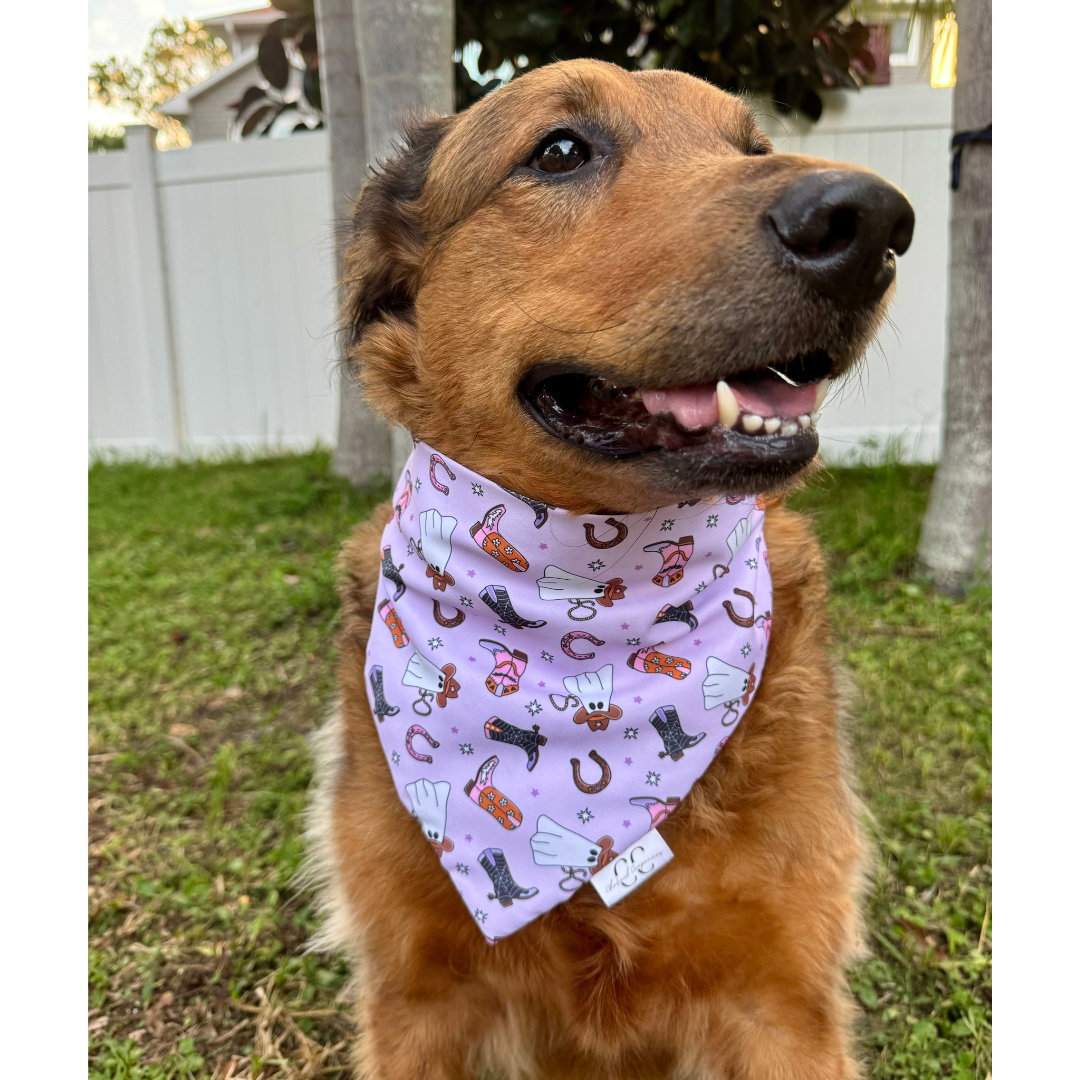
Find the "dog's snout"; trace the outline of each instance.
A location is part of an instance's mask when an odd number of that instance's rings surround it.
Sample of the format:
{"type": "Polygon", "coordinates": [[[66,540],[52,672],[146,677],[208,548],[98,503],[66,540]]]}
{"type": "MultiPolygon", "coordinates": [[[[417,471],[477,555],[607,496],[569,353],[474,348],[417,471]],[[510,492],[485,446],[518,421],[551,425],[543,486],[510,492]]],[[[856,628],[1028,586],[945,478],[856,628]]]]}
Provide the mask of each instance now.
{"type": "Polygon", "coordinates": [[[852,307],[877,301],[896,277],[895,257],[909,248],[914,230],[914,210],[904,195],[885,180],[867,173],[838,170],[820,170],[795,182],[766,213],[765,225],[778,238],[784,262],[815,290],[852,307]]]}

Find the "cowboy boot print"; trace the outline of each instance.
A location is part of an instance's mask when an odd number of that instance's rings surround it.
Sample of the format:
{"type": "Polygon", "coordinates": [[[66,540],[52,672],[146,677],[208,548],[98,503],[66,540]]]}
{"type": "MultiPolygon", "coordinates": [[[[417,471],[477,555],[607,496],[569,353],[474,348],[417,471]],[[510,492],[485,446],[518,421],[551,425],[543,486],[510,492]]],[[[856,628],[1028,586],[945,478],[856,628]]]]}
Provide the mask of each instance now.
{"type": "Polygon", "coordinates": [[[694,541],[693,536],[685,536],[676,541],[662,541],[643,547],[645,551],[659,553],[663,561],[660,570],[652,579],[655,584],[661,587],[669,587],[677,583],[682,579],[684,569],[693,553],[694,541]]]}
{"type": "Polygon", "coordinates": [[[398,600],[405,591],[406,586],[399,572],[404,567],[404,563],[397,566],[392,559],[390,546],[388,544],[382,551],[381,573],[396,586],[396,590],[393,596],[393,600],[398,600]]]}
{"type": "Polygon", "coordinates": [[[499,642],[483,639],[478,644],[492,653],[495,659],[495,667],[485,680],[485,685],[494,696],[500,697],[515,693],[519,690],[519,682],[528,662],[528,655],[518,650],[510,651],[499,642]]]}
{"type": "Polygon", "coordinates": [[[693,736],[688,736],[683,732],[677,710],[672,706],[657,708],[650,718],[650,722],[664,742],[665,750],[659,752],[659,758],[669,757],[673,762],[681,759],[685,750],[698,744],[706,737],[706,731],[693,736]]]}
{"type": "Polygon", "coordinates": [[[548,513],[549,507],[545,504],[522,495],[516,492],[510,492],[516,498],[530,506],[535,511],[534,528],[539,529],[545,524],[548,518],[548,513]]]}
{"type": "Polygon", "coordinates": [[[519,808],[492,784],[492,775],[499,762],[498,756],[492,756],[479,767],[476,778],[467,782],[464,791],[468,798],[494,817],[504,829],[513,830],[522,824],[522,816],[519,808]]]}
{"type": "Polygon", "coordinates": [[[539,748],[547,743],[547,738],[539,733],[539,725],[533,725],[531,730],[520,728],[496,716],[492,716],[485,724],[485,736],[491,740],[520,747],[527,753],[527,771],[532,771],[538,760],[539,748]]]}
{"type": "Polygon", "coordinates": [[[498,524],[505,512],[505,505],[500,504],[491,508],[480,522],[476,522],[470,530],[474,540],[483,550],[509,569],[518,572],[528,571],[529,563],[498,531],[498,524]]]}
{"type": "Polygon", "coordinates": [[[515,628],[537,628],[547,625],[546,620],[532,621],[524,619],[514,610],[507,590],[502,585],[488,585],[480,593],[480,597],[484,602],[496,615],[499,620],[515,628]]]}
{"type": "Polygon", "coordinates": [[[691,673],[691,664],[689,660],[657,651],[659,645],[642,647],[628,657],[627,665],[638,672],[663,674],[678,680],[686,678],[691,673]]]}
{"type": "Polygon", "coordinates": [[[375,664],[369,674],[369,681],[372,687],[373,711],[380,723],[388,716],[398,715],[399,708],[388,703],[385,694],[384,687],[383,666],[375,664]]]}
{"type": "Polygon", "coordinates": [[[668,622],[681,622],[687,624],[691,630],[696,630],[699,624],[696,616],[692,614],[693,608],[693,602],[689,600],[680,605],[665,604],[659,611],[653,625],[668,622]]]}
{"type": "Polygon", "coordinates": [[[632,797],[629,802],[646,810],[650,815],[650,825],[654,828],[663,822],[678,805],[681,797],[668,797],[665,801],[651,796],[632,797]]]}
{"type": "Polygon", "coordinates": [[[390,631],[396,648],[403,648],[409,644],[409,637],[402,624],[399,616],[390,600],[383,600],[378,607],[379,614],[390,631]]]}
{"type": "Polygon", "coordinates": [[[511,907],[514,900],[530,899],[539,893],[538,887],[522,887],[515,882],[511,873],[503,851],[497,848],[487,848],[478,856],[478,861],[491,878],[494,892],[488,894],[488,899],[497,899],[502,907],[511,907]]]}

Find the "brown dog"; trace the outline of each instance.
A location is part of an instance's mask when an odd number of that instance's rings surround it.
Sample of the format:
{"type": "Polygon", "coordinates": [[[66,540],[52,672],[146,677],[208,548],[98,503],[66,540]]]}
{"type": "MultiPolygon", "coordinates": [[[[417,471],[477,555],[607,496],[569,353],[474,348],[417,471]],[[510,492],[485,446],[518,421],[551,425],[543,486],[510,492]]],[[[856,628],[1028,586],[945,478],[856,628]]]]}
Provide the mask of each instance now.
{"type": "Polygon", "coordinates": [[[838,377],[857,363],[882,318],[896,260],[910,243],[914,214],[901,194],[868,171],[772,151],[743,102],[699,80],[673,72],[632,73],[593,61],[546,66],[515,81],[458,116],[423,120],[408,129],[404,150],[365,187],[355,211],[346,275],[349,361],[375,408],[440,451],[506,488],[579,513],[639,511],[706,494],[764,492],[774,592],[772,639],[757,696],[736,732],[662,828],[675,862],[610,910],[587,888],[492,947],[485,942],[394,788],[368,703],[364,666],[389,503],[358,529],[344,551],[339,717],[327,727],[312,839],[328,880],[328,940],[347,948],[360,966],[358,1074],[382,1080],[471,1077],[482,1067],[512,1077],[839,1078],[853,1076],[844,970],[857,942],[861,844],[838,744],[821,556],[806,522],[780,507],[780,496],[816,460],[817,438],[810,415],[785,412],[785,387],[838,377]]]}

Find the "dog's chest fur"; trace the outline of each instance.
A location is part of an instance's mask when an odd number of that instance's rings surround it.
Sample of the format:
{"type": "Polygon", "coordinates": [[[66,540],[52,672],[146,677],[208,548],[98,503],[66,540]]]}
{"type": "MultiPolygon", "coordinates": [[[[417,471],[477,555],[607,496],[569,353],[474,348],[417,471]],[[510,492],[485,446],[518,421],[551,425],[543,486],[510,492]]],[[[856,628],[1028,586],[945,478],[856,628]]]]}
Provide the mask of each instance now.
{"type": "Polygon", "coordinates": [[[765,528],[773,576],[774,599],[769,661],[755,700],[735,734],[662,829],[676,859],[652,882],[609,910],[587,889],[493,948],[483,941],[445,876],[431,865],[437,857],[395,794],[370,711],[364,679],[364,654],[380,569],[379,535],[391,511],[387,503],[357,530],[342,554],[341,699],[333,766],[321,776],[323,812],[313,814],[313,832],[336,942],[360,961],[368,1020],[383,1028],[396,1007],[403,1023],[447,1024],[446,1038],[481,1048],[491,1064],[515,1073],[526,1060],[559,1076],[617,1076],[631,1061],[650,1062],[651,1076],[694,1067],[694,1042],[706,1009],[720,1046],[730,1042],[732,1055],[758,1025],[787,1024],[795,1010],[811,1008],[831,1031],[846,1007],[841,988],[843,966],[856,948],[862,848],[837,738],[835,693],[827,650],[824,579],[819,550],[804,519],[779,507],[768,510],[765,528]],[[445,1003],[425,1019],[423,1000],[445,1003]],[[684,1045],[677,1063],[669,1048],[684,1045]]]}

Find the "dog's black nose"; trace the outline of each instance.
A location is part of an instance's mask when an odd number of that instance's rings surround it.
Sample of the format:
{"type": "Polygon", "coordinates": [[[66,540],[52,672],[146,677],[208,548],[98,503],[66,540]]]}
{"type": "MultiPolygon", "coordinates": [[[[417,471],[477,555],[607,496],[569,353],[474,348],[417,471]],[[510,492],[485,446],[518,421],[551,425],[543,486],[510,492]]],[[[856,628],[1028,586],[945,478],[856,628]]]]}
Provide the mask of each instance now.
{"type": "Polygon", "coordinates": [[[823,169],[795,182],[766,213],[766,228],[773,230],[781,245],[784,262],[817,291],[852,307],[870,303],[881,297],[896,276],[895,256],[903,254],[910,245],[914,227],[914,211],[904,194],[883,179],[867,173],[823,169]]]}

